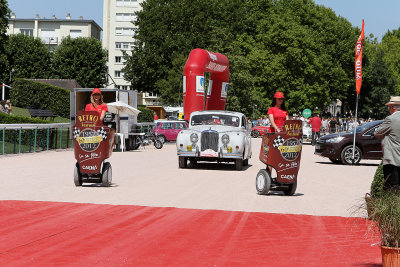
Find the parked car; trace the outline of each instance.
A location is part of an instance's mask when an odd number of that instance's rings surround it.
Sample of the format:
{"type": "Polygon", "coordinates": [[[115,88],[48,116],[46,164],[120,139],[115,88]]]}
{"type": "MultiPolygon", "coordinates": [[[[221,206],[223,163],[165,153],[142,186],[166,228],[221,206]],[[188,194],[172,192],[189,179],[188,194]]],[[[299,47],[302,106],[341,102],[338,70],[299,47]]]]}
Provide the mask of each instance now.
{"type": "MultiPolygon", "coordinates": [[[[317,141],[315,148],[315,154],[329,158],[334,163],[352,164],[354,129],[344,133],[329,134],[322,137],[317,141]]],[[[375,130],[379,127],[383,120],[379,120],[363,124],[356,128],[356,143],[354,161],[355,165],[359,163],[361,159],[381,159],[383,155],[381,144],[381,139],[375,138],[373,134],[375,130]]]]}
{"type": "Polygon", "coordinates": [[[248,165],[248,161],[251,156],[251,128],[247,123],[247,119],[245,115],[239,112],[223,111],[198,111],[191,114],[190,119],[189,128],[180,132],[177,138],[176,144],[177,148],[177,152],[179,159],[179,168],[186,168],[188,158],[191,164],[195,164],[199,161],[210,161],[227,162],[234,161],[236,170],[242,170],[244,166],[248,165]]]}
{"type": "Polygon", "coordinates": [[[253,126],[251,132],[251,136],[255,138],[260,137],[258,136],[263,136],[267,133],[270,132],[271,125],[270,124],[268,125],[263,125],[253,126]]]}
{"type": "Polygon", "coordinates": [[[176,140],[179,133],[181,131],[188,128],[188,123],[185,121],[173,121],[168,120],[164,121],[156,121],[156,125],[154,131],[157,135],[159,139],[163,143],[167,141],[174,141],[176,140]]]}

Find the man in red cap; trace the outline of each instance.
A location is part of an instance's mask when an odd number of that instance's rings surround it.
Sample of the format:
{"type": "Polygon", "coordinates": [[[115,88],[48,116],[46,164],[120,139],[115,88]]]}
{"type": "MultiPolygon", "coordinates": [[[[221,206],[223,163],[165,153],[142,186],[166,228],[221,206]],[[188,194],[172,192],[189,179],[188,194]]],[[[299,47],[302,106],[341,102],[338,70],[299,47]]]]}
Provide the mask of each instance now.
{"type": "Polygon", "coordinates": [[[320,118],[319,119],[319,114],[315,114],[315,116],[311,118],[308,122],[309,123],[311,123],[312,129],[312,146],[314,146],[316,142],[316,139],[320,138],[320,130],[321,132],[322,122],[320,118]]]}
{"type": "Polygon", "coordinates": [[[271,132],[280,132],[283,126],[285,120],[289,118],[287,110],[285,106],[284,99],[284,94],[281,92],[276,92],[274,95],[274,100],[273,98],[272,104],[267,113],[268,114],[271,125],[271,132]]]}
{"type": "Polygon", "coordinates": [[[104,104],[102,93],[101,95],[101,90],[98,88],[94,88],[91,95],[90,100],[91,98],[91,103],[86,105],[85,110],[86,111],[97,111],[100,117],[100,120],[103,120],[107,110],[108,112],[108,108],[106,104],[105,102],[104,104]]]}

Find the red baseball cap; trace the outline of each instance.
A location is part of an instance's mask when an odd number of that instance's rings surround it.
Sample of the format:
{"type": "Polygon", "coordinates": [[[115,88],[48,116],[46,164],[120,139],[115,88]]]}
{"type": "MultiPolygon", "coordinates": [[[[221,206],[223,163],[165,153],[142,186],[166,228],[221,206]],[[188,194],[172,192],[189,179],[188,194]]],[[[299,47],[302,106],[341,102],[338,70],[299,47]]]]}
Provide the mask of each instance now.
{"type": "Polygon", "coordinates": [[[284,98],[284,94],[281,92],[277,92],[274,94],[274,98],[284,98]]]}
{"type": "Polygon", "coordinates": [[[101,94],[101,90],[98,88],[94,88],[91,95],[97,94],[101,94]]]}

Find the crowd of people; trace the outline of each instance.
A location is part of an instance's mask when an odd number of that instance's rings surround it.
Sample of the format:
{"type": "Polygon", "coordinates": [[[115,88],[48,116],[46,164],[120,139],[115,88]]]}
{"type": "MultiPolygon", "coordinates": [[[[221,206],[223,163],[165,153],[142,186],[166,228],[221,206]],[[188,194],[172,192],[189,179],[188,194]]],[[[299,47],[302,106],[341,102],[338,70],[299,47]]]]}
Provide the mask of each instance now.
{"type": "Polygon", "coordinates": [[[12,112],[12,105],[10,100],[4,100],[0,101],[0,112],[7,113],[5,114],[10,114],[11,116],[12,112]]]}

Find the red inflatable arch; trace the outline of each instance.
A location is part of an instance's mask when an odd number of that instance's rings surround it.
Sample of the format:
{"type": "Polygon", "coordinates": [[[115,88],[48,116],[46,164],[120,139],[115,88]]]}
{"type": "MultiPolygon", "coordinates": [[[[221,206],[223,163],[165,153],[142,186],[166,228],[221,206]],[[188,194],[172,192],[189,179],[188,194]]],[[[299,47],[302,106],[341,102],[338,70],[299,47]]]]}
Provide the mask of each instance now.
{"type": "Polygon", "coordinates": [[[227,57],[222,54],[210,52],[202,49],[197,48],[197,49],[192,50],[184,67],[183,86],[183,94],[184,112],[185,120],[189,120],[192,112],[206,109],[207,110],[224,110],[226,102],[229,77],[229,63],[227,57]],[[204,87],[204,72],[210,72],[207,100],[205,108],[204,107],[204,96],[205,92],[204,87]]]}

